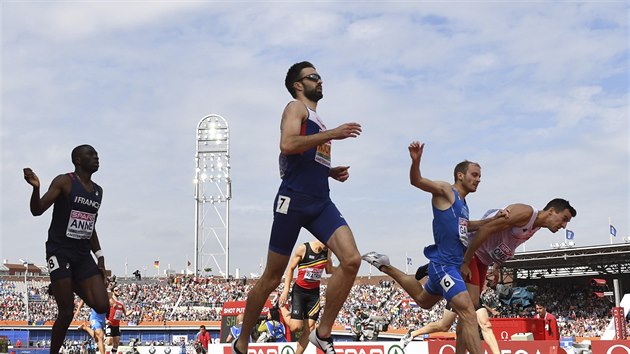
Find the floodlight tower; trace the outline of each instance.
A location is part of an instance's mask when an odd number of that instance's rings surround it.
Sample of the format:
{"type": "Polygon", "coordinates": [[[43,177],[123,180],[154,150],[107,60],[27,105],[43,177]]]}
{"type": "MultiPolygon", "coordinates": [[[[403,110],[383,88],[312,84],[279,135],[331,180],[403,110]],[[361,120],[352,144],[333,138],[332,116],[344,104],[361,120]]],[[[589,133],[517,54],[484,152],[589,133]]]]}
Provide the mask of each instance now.
{"type": "Polygon", "coordinates": [[[194,182],[195,186],[195,250],[194,269],[195,275],[199,275],[201,270],[212,268],[212,262],[227,280],[229,273],[229,204],[231,197],[231,185],[229,155],[229,129],[226,120],[218,115],[212,114],[204,117],[199,121],[197,128],[195,161],[196,165],[194,182]],[[224,257],[224,269],[218,262],[224,257]]]}

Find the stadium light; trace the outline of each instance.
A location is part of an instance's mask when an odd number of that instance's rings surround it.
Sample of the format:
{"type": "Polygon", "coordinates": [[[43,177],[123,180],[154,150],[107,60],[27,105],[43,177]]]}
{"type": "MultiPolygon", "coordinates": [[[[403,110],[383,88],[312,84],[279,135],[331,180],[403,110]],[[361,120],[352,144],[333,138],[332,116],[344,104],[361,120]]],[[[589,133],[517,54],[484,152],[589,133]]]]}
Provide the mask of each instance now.
{"type": "Polygon", "coordinates": [[[24,279],[26,291],[26,316],[27,326],[29,323],[29,293],[27,279],[28,267],[28,263],[29,263],[28,259],[19,259],[19,261],[23,264],[25,268],[24,275],[24,279]]]}
{"type": "Polygon", "coordinates": [[[229,143],[229,128],[225,119],[219,115],[211,114],[202,118],[197,125],[195,162],[195,176],[193,180],[195,187],[195,248],[194,271],[196,276],[200,274],[200,270],[212,268],[209,264],[213,260],[220,274],[224,274],[227,280],[229,273],[229,202],[231,198],[231,189],[229,143]],[[224,271],[216,257],[225,257],[225,269],[224,271]]]}

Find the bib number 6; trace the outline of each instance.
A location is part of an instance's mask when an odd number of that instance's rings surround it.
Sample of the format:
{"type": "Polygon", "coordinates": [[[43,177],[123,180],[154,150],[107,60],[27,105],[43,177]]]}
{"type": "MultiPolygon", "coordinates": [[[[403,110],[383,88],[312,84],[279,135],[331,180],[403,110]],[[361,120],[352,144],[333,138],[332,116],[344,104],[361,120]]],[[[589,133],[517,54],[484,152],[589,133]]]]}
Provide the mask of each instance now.
{"type": "Polygon", "coordinates": [[[440,280],[440,285],[441,285],[445,292],[447,292],[453,287],[455,283],[451,277],[447,274],[440,280]]]}

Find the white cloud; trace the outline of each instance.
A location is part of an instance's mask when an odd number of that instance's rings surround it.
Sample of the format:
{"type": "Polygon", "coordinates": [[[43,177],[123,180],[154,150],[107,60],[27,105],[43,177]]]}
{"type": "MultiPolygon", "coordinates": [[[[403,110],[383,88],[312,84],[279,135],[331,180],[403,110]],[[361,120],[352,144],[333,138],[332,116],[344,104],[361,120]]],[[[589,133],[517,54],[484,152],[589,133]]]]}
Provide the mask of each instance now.
{"type": "MultiPolygon", "coordinates": [[[[351,120],[362,123],[364,131],[360,138],[333,142],[333,163],[350,165],[351,180],[343,184],[331,182],[333,198],[350,223],[361,251],[376,250],[387,252],[403,266],[405,251],[420,253],[431,241],[430,196],[408,185],[408,142],[418,139],[427,143],[422,172],[431,178],[450,181],[454,164],[466,158],[481,162],[483,175],[480,190],[468,198],[473,217],[480,217],[485,210],[514,202],[530,203],[541,209],[550,198],[564,195],[578,208],[578,217],[571,223],[578,245],[601,243],[610,216],[621,235],[630,234],[628,219],[628,24],[623,3],[471,3],[467,4],[431,3],[259,3],[171,2],[99,3],[83,2],[3,2],[2,131],[2,232],[0,257],[24,256],[42,260],[44,240],[51,212],[34,219],[27,210],[30,190],[21,177],[21,167],[33,166],[46,188],[55,175],[72,169],[69,158],[71,147],[87,142],[95,145],[101,156],[101,169],[93,178],[106,189],[98,227],[105,250],[125,245],[120,252],[109,252],[108,263],[120,274],[126,256],[131,267],[142,268],[159,256],[162,263],[182,266],[184,257],[192,258],[194,140],[196,123],[206,114],[219,113],[229,120],[232,135],[231,158],[234,196],[231,205],[232,264],[244,273],[257,272],[261,257],[265,257],[272,216],[271,205],[279,183],[277,163],[280,114],[290,98],[282,82],[289,65],[300,60],[312,60],[324,78],[325,97],[317,109],[330,128],[351,120]]],[[[534,238],[526,248],[545,248],[557,234],[534,238]]]]}

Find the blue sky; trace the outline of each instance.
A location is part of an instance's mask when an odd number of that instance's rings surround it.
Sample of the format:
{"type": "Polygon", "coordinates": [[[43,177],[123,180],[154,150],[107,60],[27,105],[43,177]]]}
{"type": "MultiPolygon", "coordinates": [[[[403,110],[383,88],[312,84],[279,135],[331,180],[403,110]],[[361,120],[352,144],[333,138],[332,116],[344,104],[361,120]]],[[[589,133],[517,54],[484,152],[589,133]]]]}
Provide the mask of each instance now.
{"type": "MultiPolygon", "coordinates": [[[[179,272],[193,253],[195,128],[202,117],[213,112],[227,118],[231,133],[231,274],[237,266],[242,274],[257,272],[265,256],[272,216],[272,204],[279,182],[277,165],[280,115],[291,98],[282,81],[290,64],[306,59],[314,63],[324,80],[324,97],[317,110],[329,128],[352,120],[363,124],[363,134],[356,139],[333,142],[333,165],[350,165],[350,179],[344,184],[331,181],[331,195],[353,229],[361,253],[376,250],[390,255],[394,263],[404,268],[406,253],[417,265],[423,261],[422,248],[432,243],[430,196],[408,184],[408,145],[413,139],[427,143],[421,169],[428,178],[451,181],[454,164],[467,158],[482,165],[482,181],[478,191],[467,198],[472,218],[479,218],[486,210],[521,201],[541,209],[553,197],[567,198],[579,212],[571,224],[577,246],[608,244],[608,218],[619,231],[615,243],[630,235],[629,221],[628,86],[628,4],[623,1],[593,2],[166,2],[90,2],[2,1],[1,219],[0,257],[16,263],[22,257],[44,264],[44,245],[52,211],[34,219],[27,208],[31,190],[22,177],[22,167],[33,167],[46,190],[55,175],[73,170],[69,156],[74,145],[91,143],[100,154],[101,168],[92,178],[105,189],[97,227],[109,268],[121,275],[127,258],[130,270],[148,268],[147,274],[153,274],[152,263],[157,258],[179,272]]],[[[551,242],[563,242],[564,230],[553,235],[545,229],[526,244],[525,250],[548,249],[551,242]]],[[[303,231],[300,242],[311,237],[303,231]]]]}

